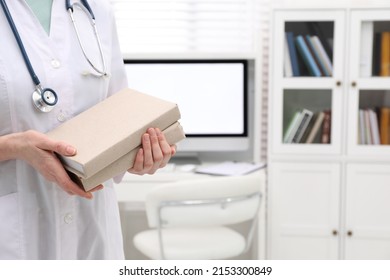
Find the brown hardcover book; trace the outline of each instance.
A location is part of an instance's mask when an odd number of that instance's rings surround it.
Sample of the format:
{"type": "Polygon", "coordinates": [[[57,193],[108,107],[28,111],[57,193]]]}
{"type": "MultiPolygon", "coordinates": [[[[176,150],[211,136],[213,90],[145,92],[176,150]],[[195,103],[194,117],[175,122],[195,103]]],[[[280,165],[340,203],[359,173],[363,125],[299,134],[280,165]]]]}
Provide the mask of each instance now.
{"type": "Polygon", "coordinates": [[[381,41],[381,59],[380,76],[390,76],[390,32],[382,32],[381,41]]]}
{"type": "Polygon", "coordinates": [[[325,113],[321,111],[321,112],[318,113],[316,118],[310,131],[306,140],[306,143],[315,143],[315,141],[314,141],[317,135],[318,135],[324,119],[325,113]]]}
{"type": "Polygon", "coordinates": [[[180,112],[176,104],[130,89],[124,89],[75,117],[46,134],[53,139],[63,141],[73,146],[77,149],[77,154],[72,157],[60,157],[66,169],[73,173],[79,178],[88,179],[140,145],[142,136],[150,126],[164,130],[180,119],[180,112]]]}
{"type": "Polygon", "coordinates": [[[380,107],[380,142],[382,145],[386,145],[390,144],[390,108],[386,107],[382,107],[381,109],[380,107]]]}
{"type": "Polygon", "coordinates": [[[326,144],[330,143],[331,135],[331,111],[329,110],[325,110],[324,112],[324,116],[322,129],[321,138],[321,143],[326,144]]]}

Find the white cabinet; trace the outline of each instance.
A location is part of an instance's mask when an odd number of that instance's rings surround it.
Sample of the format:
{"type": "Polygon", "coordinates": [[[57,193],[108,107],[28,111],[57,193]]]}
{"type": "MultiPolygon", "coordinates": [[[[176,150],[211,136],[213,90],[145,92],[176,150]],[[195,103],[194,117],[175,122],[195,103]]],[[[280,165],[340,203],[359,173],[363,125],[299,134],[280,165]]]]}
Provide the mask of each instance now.
{"type": "Polygon", "coordinates": [[[346,202],[346,218],[345,229],[346,233],[345,246],[345,258],[350,259],[390,259],[390,164],[385,165],[377,164],[354,164],[350,163],[347,167],[346,202]]]}
{"type": "Polygon", "coordinates": [[[271,230],[269,235],[271,247],[269,258],[274,259],[338,259],[338,231],[340,220],[338,212],[340,183],[340,169],[339,164],[295,163],[276,162],[269,166],[269,179],[272,186],[269,190],[271,208],[269,213],[271,230]]]}
{"type": "MultiPolygon", "coordinates": [[[[383,73],[378,72],[378,68],[386,67],[386,57],[390,55],[390,7],[381,9],[355,9],[345,8],[317,10],[313,9],[278,9],[273,11],[272,49],[270,74],[272,73],[269,97],[269,148],[268,152],[269,170],[268,238],[267,257],[271,259],[390,259],[390,61],[383,73]],[[310,44],[310,38],[316,36],[320,38],[323,45],[328,45],[328,55],[332,65],[332,73],[315,73],[310,70],[307,62],[299,50],[297,39],[299,35],[306,37],[306,44],[310,44]],[[314,114],[302,139],[296,143],[287,137],[294,115],[306,109],[314,114]],[[286,59],[292,60],[286,33],[293,33],[294,42],[301,71],[297,76],[286,64],[286,59]],[[326,132],[323,119],[314,141],[306,141],[320,112],[330,111],[330,129],[326,132]],[[387,36],[389,41],[383,42],[379,38],[387,36]],[[378,51],[382,57],[378,59],[378,51]]],[[[317,59],[313,61],[319,69],[321,61],[317,59]]],[[[313,58],[316,54],[314,48],[310,51],[313,58]]]]}

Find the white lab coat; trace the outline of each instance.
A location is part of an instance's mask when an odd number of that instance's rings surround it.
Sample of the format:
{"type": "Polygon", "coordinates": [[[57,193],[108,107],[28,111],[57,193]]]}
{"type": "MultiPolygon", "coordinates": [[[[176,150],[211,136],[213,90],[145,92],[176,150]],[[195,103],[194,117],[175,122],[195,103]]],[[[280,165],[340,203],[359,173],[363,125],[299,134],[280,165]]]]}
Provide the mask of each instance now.
{"type": "MultiPolygon", "coordinates": [[[[34,87],[19,49],[2,10],[0,12],[0,135],[24,131],[33,129],[44,133],[48,131],[119,90],[127,86],[126,77],[118,44],[113,14],[108,0],[88,0],[95,16],[110,78],[99,78],[82,74],[90,68],[83,56],[68,14],[65,8],[65,0],[53,0],[50,37],[44,30],[24,0],[7,1],[10,10],[33,66],[43,86],[52,88],[58,93],[59,102],[51,113],[39,113],[33,106],[31,97],[34,87]]],[[[103,190],[95,193],[92,200],[69,195],[54,184],[47,181],[30,166],[21,160],[0,161],[0,259],[124,259],[123,246],[118,207],[115,193],[111,182],[106,182],[103,190]]],[[[78,25],[88,54],[99,62],[99,55],[91,27],[86,16],[78,16],[78,25]]]]}

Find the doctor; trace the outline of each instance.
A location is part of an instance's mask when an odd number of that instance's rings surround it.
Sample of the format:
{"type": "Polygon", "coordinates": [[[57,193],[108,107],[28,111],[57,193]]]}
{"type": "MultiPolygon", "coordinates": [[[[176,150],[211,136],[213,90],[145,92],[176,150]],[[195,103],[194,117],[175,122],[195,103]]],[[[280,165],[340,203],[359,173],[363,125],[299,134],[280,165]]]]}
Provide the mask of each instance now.
{"type": "MultiPolygon", "coordinates": [[[[71,181],[53,152],[68,156],[76,154],[77,150],[66,143],[51,141],[43,134],[125,87],[127,83],[118,43],[113,14],[108,0],[71,1],[61,0],[1,0],[3,8],[0,12],[0,225],[0,259],[124,259],[118,205],[111,181],[96,187],[93,193],[86,193],[71,181]],[[14,23],[23,46],[18,41],[10,20],[14,23]],[[93,30],[93,22],[96,22],[98,37],[93,30]],[[70,16],[72,9],[76,29],[70,16]],[[22,54],[23,47],[27,55],[27,59],[22,54]],[[7,8],[11,19],[6,16],[7,8]]],[[[138,153],[134,167],[129,172],[140,174],[152,174],[159,168],[164,166],[175,152],[175,148],[168,145],[160,131],[150,128],[142,139],[143,148],[138,153]]]]}

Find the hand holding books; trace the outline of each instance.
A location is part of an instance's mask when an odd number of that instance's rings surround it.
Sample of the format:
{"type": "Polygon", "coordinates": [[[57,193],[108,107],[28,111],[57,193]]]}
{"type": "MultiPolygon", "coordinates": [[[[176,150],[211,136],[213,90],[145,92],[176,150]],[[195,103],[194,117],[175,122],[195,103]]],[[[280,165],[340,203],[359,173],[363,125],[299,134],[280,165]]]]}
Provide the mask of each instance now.
{"type": "Polygon", "coordinates": [[[65,157],[60,155],[60,159],[74,181],[88,191],[109,179],[128,170],[139,174],[152,173],[160,166],[165,164],[172,153],[167,148],[186,137],[179,122],[180,112],[176,104],[129,89],[124,89],[58,127],[47,134],[50,138],[68,143],[77,149],[77,154],[72,157],[65,157]],[[158,135],[155,130],[149,128],[158,128],[164,135],[158,135]],[[146,138],[142,142],[143,146],[141,150],[141,138],[146,138]],[[164,144],[160,152],[160,143],[164,144]],[[150,133],[144,135],[148,128],[150,133]],[[136,166],[132,167],[135,161],[136,166]]]}

